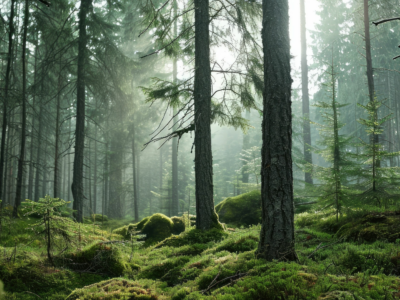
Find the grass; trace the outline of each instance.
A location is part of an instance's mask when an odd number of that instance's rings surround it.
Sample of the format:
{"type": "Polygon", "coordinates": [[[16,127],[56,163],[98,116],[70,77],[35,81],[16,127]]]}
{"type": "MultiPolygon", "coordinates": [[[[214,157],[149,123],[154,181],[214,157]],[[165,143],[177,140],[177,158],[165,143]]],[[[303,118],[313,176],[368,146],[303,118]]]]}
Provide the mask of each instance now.
{"type": "Polygon", "coordinates": [[[134,245],[120,235],[112,233],[113,229],[129,224],[129,220],[123,221],[108,220],[101,225],[69,223],[72,243],[65,250],[65,244],[53,249],[56,266],[52,266],[46,259],[44,237],[35,235],[33,231],[28,229],[37,220],[24,218],[13,220],[9,219],[4,226],[0,243],[0,277],[7,295],[5,299],[83,299],[87,300],[114,299],[265,299],[346,299],[383,300],[400,299],[400,241],[377,240],[373,242],[341,239],[335,236],[340,227],[365,217],[366,212],[349,212],[339,220],[339,224],[327,213],[304,213],[296,216],[296,249],[300,262],[268,262],[255,256],[253,252],[257,249],[260,226],[256,225],[222,232],[216,229],[206,232],[191,229],[149,247],[134,245]]]}

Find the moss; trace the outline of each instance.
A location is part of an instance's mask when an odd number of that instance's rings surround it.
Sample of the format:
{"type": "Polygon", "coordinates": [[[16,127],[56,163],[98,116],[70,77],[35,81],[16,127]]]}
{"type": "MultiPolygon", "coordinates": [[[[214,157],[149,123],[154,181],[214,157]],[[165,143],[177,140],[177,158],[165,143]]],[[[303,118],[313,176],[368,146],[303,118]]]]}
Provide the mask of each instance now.
{"type": "Polygon", "coordinates": [[[163,214],[159,213],[152,215],[149,219],[144,225],[141,233],[146,235],[146,240],[145,245],[151,245],[155,243],[159,242],[171,236],[172,234],[173,223],[171,219],[163,214]]]}
{"type": "Polygon", "coordinates": [[[144,226],[150,218],[151,217],[145,217],[145,218],[140,221],[140,222],[136,224],[136,229],[138,230],[142,230],[144,226]]]}
{"type": "Polygon", "coordinates": [[[386,216],[382,214],[369,214],[357,220],[348,223],[344,225],[340,228],[336,234],[336,237],[345,239],[349,241],[358,241],[374,242],[378,240],[386,240],[390,242],[395,242],[400,236],[400,220],[399,216],[386,216]]]}
{"type": "Polygon", "coordinates": [[[131,238],[130,232],[131,234],[131,232],[136,230],[136,225],[134,224],[128,224],[130,225],[126,225],[113,230],[113,233],[116,234],[121,235],[124,239],[128,239],[129,241],[131,238]]]}
{"type": "Polygon", "coordinates": [[[221,240],[228,236],[228,235],[225,231],[217,229],[213,229],[206,231],[196,229],[192,229],[177,236],[173,236],[169,238],[158,244],[155,248],[160,248],[165,246],[174,247],[180,247],[184,245],[193,244],[205,244],[211,242],[216,242],[221,240]]]}
{"type": "Polygon", "coordinates": [[[109,220],[107,216],[106,215],[98,214],[93,214],[89,217],[85,217],[84,220],[84,221],[89,223],[98,222],[108,222],[109,220]]]}
{"type": "Polygon", "coordinates": [[[246,226],[259,224],[261,221],[261,192],[257,190],[251,192],[240,195],[235,197],[227,198],[217,205],[215,209],[219,216],[219,220],[224,223],[231,224],[237,226],[246,226]]]}
{"type": "Polygon", "coordinates": [[[364,298],[358,297],[356,298],[354,295],[349,292],[345,291],[330,291],[332,292],[325,293],[319,296],[318,299],[319,300],[361,300],[364,298]]]}
{"type": "Polygon", "coordinates": [[[230,239],[225,243],[218,247],[217,247],[215,251],[218,252],[225,250],[233,253],[249,251],[254,250],[257,248],[259,239],[258,237],[249,235],[241,238],[237,240],[230,239]]]}
{"type": "Polygon", "coordinates": [[[184,218],[178,217],[172,217],[171,219],[173,223],[172,232],[173,234],[177,235],[185,231],[185,223],[183,219],[184,218]]]}
{"type": "Polygon", "coordinates": [[[119,276],[124,274],[124,273],[138,268],[138,265],[130,264],[123,258],[121,251],[116,247],[111,244],[97,243],[87,247],[83,250],[67,254],[65,258],[61,259],[60,257],[58,260],[60,264],[64,259],[68,266],[72,269],[82,270],[119,276]]]}
{"type": "Polygon", "coordinates": [[[115,299],[132,300],[138,299],[143,300],[155,300],[159,298],[155,295],[153,295],[149,289],[144,289],[140,284],[136,282],[123,279],[112,279],[93,284],[77,290],[73,291],[65,300],[111,300],[115,299]]]}

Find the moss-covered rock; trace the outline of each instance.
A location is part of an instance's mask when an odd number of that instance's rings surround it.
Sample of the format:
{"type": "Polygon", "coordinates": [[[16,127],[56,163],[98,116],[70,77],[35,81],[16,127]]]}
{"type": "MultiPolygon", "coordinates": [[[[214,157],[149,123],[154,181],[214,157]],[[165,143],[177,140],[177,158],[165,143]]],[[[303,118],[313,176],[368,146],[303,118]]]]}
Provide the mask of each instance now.
{"type": "Polygon", "coordinates": [[[355,241],[357,240],[369,242],[373,242],[379,240],[386,240],[390,242],[394,242],[400,238],[400,216],[394,215],[390,215],[378,214],[372,213],[374,214],[369,214],[357,220],[348,223],[344,225],[340,228],[336,234],[336,238],[343,238],[349,241],[355,241]]]}
{"type": "Polygon", "coordinates": [[[237,226],[246,226],[259,224],[261,221],[261,192],[257,190],[247,193],[234,197],[227,198],[217,205],[215,209],[219,216],[219,220],[224,223],[231,224],[237,226]]]}
{"type": "Polygon", "coordinates": [[[71,269],[83,270],[92,272],[108,274],[116,276],[119,276],[134,269],[139,269],[137,265],[128,263],[124,258],[120,250],[111,244],[107,244],[100,242],[87,247],[81,251],[79,251],[67,254],[63,259],[71,269]]]}
{"type": "Polygon", "coordinates": [[[130,225],[126,225],[113,230],[113,233],[116,234],[120,235],[125,239],[131,240],[131,232],[135,231],[137,228],[136,224],[128,224],[130,225]]]}
{"type": "Polygon", "coordinates": [[[144,225],[141,233],[146,235],[146,245],[150,245],[161,241],[171,236],[173,227],[173,221],[168,217],[160,213],[152,215],[144,225]]]}
{"type": "Polygon", "coordinates": [[[178,217],[172,217],[171,219],[173,223],[172,232],[173,234],[177,235],[185,231],[185,223],[183,219],[184,218],[178,217]]]}
{"type": "Polygon", "coordinates": [[[115,299],[132,300],[140,299],[141,300],[155,300],[159,298],[155,295],[148,289],[144,289],[140,284],[136,282],[123,279],[114,278],[116,279],[108,280],[104,281],[87,286],[83,288],[74,290],[65,300],[111,300],[115,299]]]}

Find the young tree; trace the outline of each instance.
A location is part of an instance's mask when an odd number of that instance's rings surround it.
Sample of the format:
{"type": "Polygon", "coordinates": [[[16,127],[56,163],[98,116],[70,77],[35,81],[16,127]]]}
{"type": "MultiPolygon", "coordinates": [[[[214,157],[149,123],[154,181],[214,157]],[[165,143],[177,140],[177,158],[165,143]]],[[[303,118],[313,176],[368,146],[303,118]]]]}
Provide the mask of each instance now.
{"type": "Polygon", "coordinates": [[[294,250],[294,218],[292,159],[291,154],[292,138],[291,84],[292,85],[290,62],[289,15],[288,0],[263,0],[263,8],[262,35],[264,58],[264,87],[262,135],[263,139],[261,173],[262,217],[262,225],[257,253],[259,257],[269,260],[278,259],[296,260],[297,256],[294,250]]]}

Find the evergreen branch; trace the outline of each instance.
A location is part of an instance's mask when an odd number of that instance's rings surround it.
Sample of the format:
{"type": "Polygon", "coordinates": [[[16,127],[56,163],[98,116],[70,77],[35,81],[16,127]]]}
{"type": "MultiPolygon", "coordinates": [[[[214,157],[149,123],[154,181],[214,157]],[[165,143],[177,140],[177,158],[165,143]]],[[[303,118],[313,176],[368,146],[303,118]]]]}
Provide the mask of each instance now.
{"type": "Polygon", "coordinates": [[[37,0],[42,3],[48,7],[50,7],[50,3],[44,0],[37,0]]]}
{"type": "Polygon", "coordinates": [[[151,26],[154,22],[158,16],[159,12],[171,1],[169,0],[168,0],[156,11],[155,15],[147,27],[140,33],[138,37],[142,37],[140,36],[143,35],[151,26]]]}

